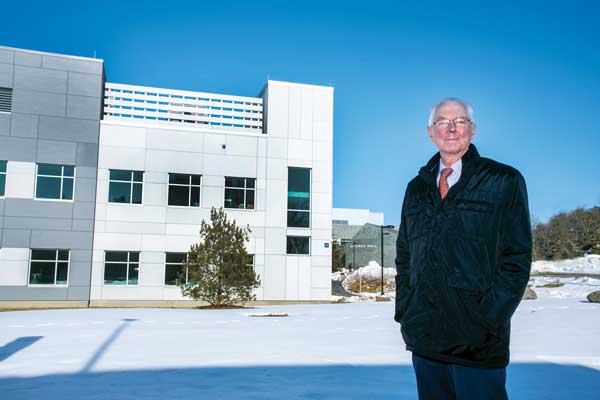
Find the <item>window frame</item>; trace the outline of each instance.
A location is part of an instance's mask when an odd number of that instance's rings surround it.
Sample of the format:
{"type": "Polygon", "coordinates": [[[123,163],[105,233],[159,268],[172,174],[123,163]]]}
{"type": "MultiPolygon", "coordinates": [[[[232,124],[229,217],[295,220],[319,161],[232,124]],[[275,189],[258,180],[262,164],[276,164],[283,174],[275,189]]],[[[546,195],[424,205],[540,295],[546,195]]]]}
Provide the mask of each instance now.
{"type": "Polygon", "coordinates": [[[201,192],[203,179],[201,174],[174,173],[168,173],[167,204],[168,207],[189,208],[201,208],[201,202],[202,196],[201,192]],[[188,206],[177,205],[173,205],[169,204],[170,190],[171,186],[186,187],[188,188],[188,206]],[[172,174],[183,175],[187,175],[189,178],[189,182],[187,185],[183,184],[170,183],[170,178],[172,174]],[[198,187],[198,206],[192,206],[191,204],[192,188],[198,187]],[[192,184],[192,178],[196,176],[200,177],[200,182],[198,185],[192,184]]]}
{"type": "Polygon", "coordinates": [[[129,286],[139,286],[140,274],[140,269],[141,263],[140,259],[141,251],[115,250],[105,250],[104,253],[103,272],[103,276],[102,285],[105,286],[126,287],[129,286]],[[125,284],[106,283],[106,263],[111,264],[126,264],[125,284]],[[106,261],[106,255],[111,252],[120,253],[127,252],[127,261],[106,261]],[[129,283],[129,270],[132,264],[137,264],[137,269],[138,273],[137,277],[137,281],[134,285],[129,283]],[[130,261],[131,253],[138,253],[138,261],[134,262],[130,261]]]}
{"type": "Polygon", "coordinates": [[[287,201],[286,212],[286,226],[289,228],[299,229],[310,230],[312,225],[311,223],[312,201],[312,168],[298,167],[288,166],[288,178],[287,183],[288,187],[286,201],[287,201]],[[308,184],[309,186],[308,191],[309,197],[307,210],[299,209],[293,209],[289,208],[289,195],[290,191],[289,188],[290,182],[289,175],[291,169],[299,169],[308,170],[308,184]],[[297,212],[304,213],[308,214],[308,226],[293,226],[289,225],[289,212],[297,212]]]}
{"type": "Polygon", "coordinates": [[[7,174],[8,164],[8,160],[0,160],[0,164],[4,163],[4,171],[0,171],[0,176],[1,174],[4,178],[4,185],[1,189],[0,194],[0,198],[5,198],[6,194],[6,186],[7,174]]]}
{"type": "Polygon", "coordinates": [[[306,256],[310,257],[311,255],[311,236],[295,235],[286,235],[286,256],[306,256]],[[308,242],[308,253],[288,253],[288,239],[290,239],[291,238],[306,238],[308,242]]]}
{"type": "Polygon", "coordinates": [[[68,287],[69,283],[70,269],[70,249],[54,249],[34,248],[30,248],[29,254],[29,258],[27,280],[27,287],[68,287]],[[33,260],[33,252],[38,250],[47,251],[55,251],[54,266],[54,283],[51,284],[47,283],[39,284],[35,283],[31,283],[31,268],[33,262],[52,262],[52,260],[33,260]],[[67,264],[67,276],[66,283],[57,284],[56,282],[58,273],[58,263],[60,262],[64,263],[66,260],[59,260],[58,255],[60,251],[67,251],[68,255],[66,262],[67,264]]]}
{"type": "Polygon", "coordinates": [[[257,190],[256,186],[257,182],[257,178],[249,177],[225,176],[224,179],[223,204],[223,208],[227,210],[234,210],[255,211],[256,209],[257,198],[256,195],[257,190]],[[227,189],[242,190],[244,194],[244,208],[226,207],[226,193],[227,189]],[[226,186],[227,178],[244,179],[244,187],[226,186]],[[254,193],[254,199],[253,208],[247,208],[247,192],[251,189],[254,193]],[[248,188],[248,180],[254,180],[254,188],[248,188]]]}
{"type": "Polygon", "coordinates": [[[118,169],[119,168],[114,169],[108,168],[108,179],[107,204],[117,204],[135,206],[144,206],[144,185],[145,171],[136,170],[118,169]],[[130,202],[116,202],[110,200],[110,190],[111,182],[118,183],[130,183],[130,202]],[[130,180],[128,181],[113,179],[111,179],[111,171],[130,172],[130,180]],[[142,188],[140,203],[133,203],[133,192],[134,184],[141,184],[142,188]],[[140,172],[142,175],[142,181],[135,181],[134,176],[135,172],[140,172]]]}
{"type": "MultiPolygon", "coordinates": [[[[177,287],[177,285],[175,284],[169,284],[166,282],[167,274],[167,267],[170,266],[179,266],[183,269],[183,264],[168,262],[167,259],[167,255],[170,254],[185,254],[185,261],[186,263],[189,259],[189,253],[179,252],[165,252],[165,266],[164,281],[164,286],[169,287],[177,287]]],[[[189,284],[189,268],[185,268],[185,284],[189,284]]]]}
{"type": "Polygon", "coordinates": [[[36,162],[36,166],[34,186],[34,200],[41,201],[51,201],[70,202],[74,202],[75,195],[76,175],[76,165],[61,164],[45,163],[40,163],[36,162]],[[38,177],[60,179],[60,198],[48,198],[38,197],[38,177]],[[61,167],[61,176],[53,175],[39,175],[39,168],[40,164],[45,165],[52,165],[61,167]],[[70,199],[62,199],[64,184],[64,179],[73,179],[72,198],[70,199]],[[73,176],[65,176],[64,171],[66,167],[73,167],[73,176]]]}

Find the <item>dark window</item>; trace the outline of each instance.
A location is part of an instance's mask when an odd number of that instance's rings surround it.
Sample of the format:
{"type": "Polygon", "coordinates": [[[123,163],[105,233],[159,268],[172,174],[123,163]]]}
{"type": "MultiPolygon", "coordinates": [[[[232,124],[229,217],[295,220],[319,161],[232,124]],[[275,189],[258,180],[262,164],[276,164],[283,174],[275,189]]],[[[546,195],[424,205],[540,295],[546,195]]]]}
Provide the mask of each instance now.
{"type": "Polygon", "coordinates": [[[29,281],[29,285],[67,285],[68,279],[69,256],[70,250],[53,250],[31,249],[29,281]]]}
{"type": "Polygon", "coordinates": [[[225,208],[240,209],[255,209],[255,190],[256,178],[225,177],[225,197],[224,206],[225,208]]]}
{"type": "Polygon", "coordinates": [[[288,200],[287,227],[295,227],[308,228],[310,225],[310,180],[311,170],[306,168],[288,167],[288,200]]]}
{"type": "Polygon", "coordinates": [[[178,279],[180,282],[187,283],[188,279],[187,269],[184,269],[183,265],[187,259],[187,253],[166,253],[165,276],[165,285],[176,285],[178,279]]]}
{"type": "Polygon", "coordinates": [[[0,112],[11,112],[12,108],[12,97],[13,89],[11,88],[0,87],[0,112]]]}
{"type": "Polygon", "coordinates": [[[5,195],[5,191],[6,175],[7,161],[0,161],[0,197],[2,197],[5,195]]]}
{"type": "Polygon", "coordinates": [[[139,252],[117,251],[105,251],[104,285],[138,285],[139,265],[139,252]]]}
{"type": "Polygon", "coordinates": [[[51,164],[37,164],[36,189],[35,199],[73,200],[73,196],[75,167],[71,166],[51,164]]]}
{"type": "Polygon", "coordinates": [[[200,207],[200,188],[201,176],[197,175],[181,174],[169,173],[169,186],[168,205],[177,206],[196,207],[200,207]]]}
{"type": "Polygon", "coordinates": [[[140,171],[116,170],[110,170],[109,175],[109,202],[119,203],[142,204],[143,178],[144,172],[140,171]]]}
{"type": "Polygon", "coordinates": [[[306,255],[310,254],[310,237],[304,236],[287,236],[287,254],[301,254],[306,255]]]}

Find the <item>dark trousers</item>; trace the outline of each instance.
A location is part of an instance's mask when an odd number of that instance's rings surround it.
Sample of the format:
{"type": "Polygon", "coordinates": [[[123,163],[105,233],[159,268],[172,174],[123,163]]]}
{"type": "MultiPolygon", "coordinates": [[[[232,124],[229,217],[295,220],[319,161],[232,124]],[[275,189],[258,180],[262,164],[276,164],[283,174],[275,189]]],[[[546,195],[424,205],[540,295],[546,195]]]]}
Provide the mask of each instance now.
{"type": "Polygon", "coordinates": [[[505,386],[506,380],[506,368],[492,369],[474,368],[436,361],[418,356],[413,353],[412,360],[417,380],[419,400],[508,400],[505,386]]]}

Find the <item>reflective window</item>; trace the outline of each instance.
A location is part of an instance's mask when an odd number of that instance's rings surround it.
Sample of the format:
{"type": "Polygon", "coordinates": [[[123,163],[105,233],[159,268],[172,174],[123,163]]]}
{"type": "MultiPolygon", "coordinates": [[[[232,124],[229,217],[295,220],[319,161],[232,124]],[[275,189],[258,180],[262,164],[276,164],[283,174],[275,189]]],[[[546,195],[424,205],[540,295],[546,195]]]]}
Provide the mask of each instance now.
{"type": "Polygon", "coordinates": [[[255,209],[255,190],[256,178],[225,177],[225,195],[224,208],[242,209],[255,209]]]}
{"type": "Polygon", "coordinates": [[[168,205],[175,206],[198,207],[200,206],[200,193],[201,175],[194,175],[169,173],[169,182],[168,205]]]}
{"type": "Polygon", "coordinates": [[[114,170],[111,169],[109,173],[109,202],[117,203],[142,204],[143,179],[144,171],[114,170]]]}
{"type": "Polygon", "coordinates": [[[183,283],[188,283],[188,273],[187,269],[184,269],[184,264],[187,259],[187,253],[166,253],[165,274],[165,285],[176,285],[178,280],[183,283]]]}
{"type": "Polygon", "coordinates": [[[287,254],[299,254],[306,255],[310,254],[310,237],[306,236],[287,236],[287,254]]]}
{"type": "Polygon", "coordinates": [[[6,175],[7,161],[0,161],[0,197],[2,197],[5,195],[5,191],[6,175]]]}
{"type": "Polygon", "coordinates": [[[36,184],[36,188],[35,199],[73,200],[75,167],[65,165],[47,164],[37,163],[36,184]]]}
{"type": "Polygon", "coordinates": [[[288,200],[287,227],[295,227],[308,228],[310,225],[310,182],[311,170],[307,168],[288,167],[288,200]]]}
{"type": "Polygon", "coordinates": [[[139,252],[119,251],[105,251],[104,278],[104,284],[109,285],[138,285],[139,265],[139,252]]]}
{"type": "Polygon", "coordinates": [[[67,285],[68,279],[68,271],[70,250],[65,250],[31,249],[30,262],[29,285],[67,285]]]}

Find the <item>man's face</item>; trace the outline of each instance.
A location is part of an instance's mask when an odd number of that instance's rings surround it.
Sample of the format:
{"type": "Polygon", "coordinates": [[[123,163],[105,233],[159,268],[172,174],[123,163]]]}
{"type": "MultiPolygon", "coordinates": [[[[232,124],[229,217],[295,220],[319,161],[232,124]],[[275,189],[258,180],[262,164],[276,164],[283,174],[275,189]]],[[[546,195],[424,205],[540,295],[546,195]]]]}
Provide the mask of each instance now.
{"type": "Polygon", "coordinates": [[[475,135],[476,125],[470,122],[462,126],[454,123],[435,125],[436,121],[444,119],[453,121],[457,118],[469,119],[467,112],[461,104],[454,102],[447,102],[438,108],[433,120],[433,124],[427,128],[428,133],[430,138],[438,148],[441,154],[447,156],[459,156],[459,159],[466,152],[472,139],[475,135]]]}

